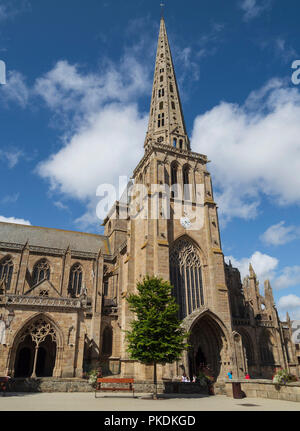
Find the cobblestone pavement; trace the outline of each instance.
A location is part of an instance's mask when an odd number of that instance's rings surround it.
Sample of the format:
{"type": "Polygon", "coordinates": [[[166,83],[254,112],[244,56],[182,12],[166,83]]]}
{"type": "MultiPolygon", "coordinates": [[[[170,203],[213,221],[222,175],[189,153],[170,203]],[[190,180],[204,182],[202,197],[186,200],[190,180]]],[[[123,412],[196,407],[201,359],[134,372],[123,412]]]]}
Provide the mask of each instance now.
{"type": "Polygon", "coordinates": [[[97,394],[96,400],[93,393],[8,393],[4,396],[0,396],[0,411],[300,411],[300,403],[260,398],[246,398],[239,400],[220,395],[210,397],[198,395],[164,395],[158,400],[145,399],[150,394],[137,394],[137,398],[133,398],[129,395],[120,394],[97,394]]]}

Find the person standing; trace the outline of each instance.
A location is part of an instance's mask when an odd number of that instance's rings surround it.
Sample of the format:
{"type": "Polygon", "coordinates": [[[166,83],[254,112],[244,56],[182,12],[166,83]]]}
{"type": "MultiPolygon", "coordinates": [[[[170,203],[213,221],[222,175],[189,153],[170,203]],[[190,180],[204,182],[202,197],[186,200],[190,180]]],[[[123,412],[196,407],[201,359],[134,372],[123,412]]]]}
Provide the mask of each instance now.
{"type": "Polygon", "coordinates": [[[227,375],[230,381],[231,379],[232,381],[233,376],[232,375],[232,371],[229,371],[227,374],[227,375]]]}

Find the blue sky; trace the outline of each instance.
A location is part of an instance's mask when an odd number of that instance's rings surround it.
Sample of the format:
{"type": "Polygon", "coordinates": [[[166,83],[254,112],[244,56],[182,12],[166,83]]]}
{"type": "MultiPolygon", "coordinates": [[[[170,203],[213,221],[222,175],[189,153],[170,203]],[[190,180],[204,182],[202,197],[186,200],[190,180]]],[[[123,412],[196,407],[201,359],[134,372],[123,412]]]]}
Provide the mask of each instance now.
{"type": "MultiPolygon", "coordinates": [[[[100,223],[95,214],[96,198],[95,191],[98,184],[116,182],[119,175],[130,175],[143,153],[143,144],[146,131],[160,15],[159,0],[102,0],[8,0],[0,0],[0,57],[7,65],[7,85],[0,85],[0,172],[2,188],[0,199],[0,220],[21,221],[36,225],[101,233],[100,223]]],[[[245,276],[250,259],[263,285],[264,278],[270,278],[281,316],[288,309],[294,318],[300,318],[300,209],[300,86],[292,84],[292,61],[300,59],[299,32],[300,1],[258,0],[190,0],[186,1],[170,0],[166,2],[165,17],[187,126],[193,150],[207,154],[220,216],[223,251],[245,276]]]]}

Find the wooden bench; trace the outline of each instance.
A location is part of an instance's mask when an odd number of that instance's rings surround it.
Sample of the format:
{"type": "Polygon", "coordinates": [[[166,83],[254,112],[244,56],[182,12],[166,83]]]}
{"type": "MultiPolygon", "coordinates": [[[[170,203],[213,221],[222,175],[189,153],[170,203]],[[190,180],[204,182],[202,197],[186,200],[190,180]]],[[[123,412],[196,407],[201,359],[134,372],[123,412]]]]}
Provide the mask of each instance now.
{"type": "Polygon", "coordinates": [[[0,393],[4,393],[2,394],[4,395],[8,388],[9,378],[10,377],[0,377],[0,393]]]}
{"type": "Polygon", "coordinates": [[[97,382],[95,392],[95,399],[97,391],[111,391],[115,392],[116,391],[131,391],[133,394],[133,398],[134,396],[134,388],[133,383],[134,385],[134,379],[130,378],[97,378],[97,382]],[[128,385],[127,387],[113,386],[115,384],[124,384],[128,385]],[[110,386],[109,387],[105,387],[101,386],[103,383],[110,384],[110,386]]]}

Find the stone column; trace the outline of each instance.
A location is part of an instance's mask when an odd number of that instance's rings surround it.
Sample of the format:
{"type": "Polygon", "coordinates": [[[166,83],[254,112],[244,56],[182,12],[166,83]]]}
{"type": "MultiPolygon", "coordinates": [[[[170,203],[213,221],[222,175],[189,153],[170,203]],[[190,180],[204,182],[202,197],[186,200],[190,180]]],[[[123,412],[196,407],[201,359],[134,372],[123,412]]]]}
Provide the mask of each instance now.
{"type": "Polygon", "coordinates": [[[37,358],[39,346],[37,343],[35,347],[34,360],[33,369],[31,377],[32,378],[38,377],[36,375],[36,368],[37,358]]]}

